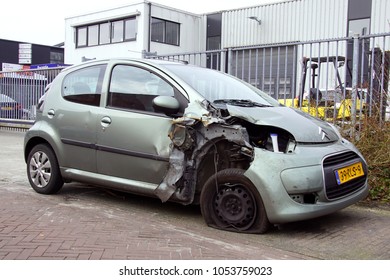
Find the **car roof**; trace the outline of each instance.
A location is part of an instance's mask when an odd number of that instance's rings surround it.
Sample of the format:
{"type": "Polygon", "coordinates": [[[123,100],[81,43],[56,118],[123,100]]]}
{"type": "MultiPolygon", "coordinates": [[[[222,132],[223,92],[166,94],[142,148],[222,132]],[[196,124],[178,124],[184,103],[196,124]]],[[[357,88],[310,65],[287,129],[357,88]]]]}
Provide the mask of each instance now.
{"type": "Polygon", "coordinates": [[[0,102],[16,102],[15,100],[3,94],[0,94],[0,102]]]}
{"type": "Polygon", "coordinates": [[[152,65],[185,65],[188,63],[185,61],[171,61],[159,59],[153,59],[133,58],[123,57],[119,57],[117,58],[101,59],[97,59],[91,60],[77,64],[75,64],[64,69],[63,71],[66,72],[75,68],[103,63],[116,62],[138,62],[147,64],[152,65]]]}

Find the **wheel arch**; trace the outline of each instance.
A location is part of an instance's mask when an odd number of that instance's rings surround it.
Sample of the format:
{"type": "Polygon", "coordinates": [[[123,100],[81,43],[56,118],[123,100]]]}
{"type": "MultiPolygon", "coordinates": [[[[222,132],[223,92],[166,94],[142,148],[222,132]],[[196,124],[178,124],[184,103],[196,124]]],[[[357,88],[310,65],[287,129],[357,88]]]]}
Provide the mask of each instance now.
{"type": "Polygon", "coordinates": [[[57,136],[58,134],[53,127],[44,122],[40,122],[38,127],[35,125],[26,133],[24,147],[24,158],[26,162],[28,155],[33,148],[35,146],[39,144],[47,144],[53,151],[55,155],[60,166],[62,165],[61,159],[62,159],[63,152],[61,148],[62,147],[61,143],[61,139],[57,136]]]}
{"type": "Polygon", "coordinates": [[[249,168],[251,160],[248,156],[240,155],[239,161],[232,161],[231,159],[233,155],[237,155],[237,151],[242,147],[235,143],[224,138],[220,138],[209,142],[205,145],[201,149],[203,153],[198,159],[199,162],[197,170],[196,179],[196,194],[200,195],[201,192],[207,180],[218,172],[223,170],[232,168],[246,170],[249,168]]]}

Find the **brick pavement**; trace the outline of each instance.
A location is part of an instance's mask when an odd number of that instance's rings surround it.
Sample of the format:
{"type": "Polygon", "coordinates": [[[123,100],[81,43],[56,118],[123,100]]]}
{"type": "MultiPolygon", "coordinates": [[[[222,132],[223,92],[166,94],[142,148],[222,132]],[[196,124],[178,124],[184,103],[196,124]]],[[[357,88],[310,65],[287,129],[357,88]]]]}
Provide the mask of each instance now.
{"type": "Polygon", "coordinates": [[[23,133],[0,131],[1,157],[0,176],[0,260],[55,259],[148,259],[181,260],[194,259],[333,259],[390,259],[390,213],[388,209],[369,208],[354,206],[320,219],[284,225],[264,235],[252,235],[232,233],[213,229],[205,226],[198,207],[187,207],[171,203],[163,204],[156,199],[116,193],[80,184],[66,184],[59,194],[48,196],[35,193],[28,184],[25,172],[26,167],[22,157],[23,133]]]}

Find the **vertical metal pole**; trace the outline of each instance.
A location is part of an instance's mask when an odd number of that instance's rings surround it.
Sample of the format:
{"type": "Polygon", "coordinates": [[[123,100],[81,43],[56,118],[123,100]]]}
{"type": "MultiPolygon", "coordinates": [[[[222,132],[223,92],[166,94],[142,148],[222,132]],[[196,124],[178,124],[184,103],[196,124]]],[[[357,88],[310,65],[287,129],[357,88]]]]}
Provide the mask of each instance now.
{"type": "Polygon", "coordinates": [[[381,75],[381,83],[380,90],[381,88],[380,98],[379,109],[380,107],[379,114],[379,120],[381,128],[383,126],[383,122],[385,119],[385,113],[387,100],[385,100],[386,96],[385,82],[385,71],[387,76],[388,74],[387,69],[385,69],[386,48],[385,44],[386,42],[386,39],[384,35],[382,38],[382,44],[383,42],[382,49],[382,56],[381,75]]]}
{"type": "Polygon", "coordinates": [[[228,74],[231,74],[232,70],[232,63],[233,53],[231,48],[229,48],[228,51],[228,70],[227,68],[228,74]]]}
{"type": "Polygon", "coordinates": [[[353,38],[353,59],[352,80],[352,106],[351,110],[352,128],[352,136],[354,137],[356,121],[356,105],[357,91],[358,77],[359,57],[359,38],[356,34],[353,38]]]}
{"type": "Polygon", "coordinates": [[[242,56],[241,71],[241,79],[244,80],[245,80],[244,72],[245,62],[245,50],[242,50],[242,56]]]}
{"type": "Polygon", "coordinates": [[[256,50],[256,54],[255,69],[255,85],[258,89],[259,88],[258,77],[258,49],[259,51],[258,47],[256,50]]]}
{"type": "Polygon", "coordinates": [[[268,93],[271,97],[272,95],[272,81],[273,83],[272,76],[272,59],[273,51],[273,47],[271,47],[270,50],[270,54],[269,58],[270,58],[269,80],[268,79],[269,83],[269,88],[268,86],[269,90],[268,93]]]}
{"type": "MultiPolygon", "coordinates": [[[[285,49],[285,60],[284,65],[285,63],[284,68],[285,66],[284,73],[284,95],[283,100],[284,98],[284,104],[286,104],[287,90],[287,76],[288,60],[288,46],[286,46],[285,49]]],[[[291,83],[290,81],[290,85],[291,87],[291,83]]]]}
{"type": "Polygon", "coordinates": [[[225,73],[226,73],[226,69],[227,71],[226,67],[225,62],[226,64],[226,51],[224,50],[220,50],[220,68],[219,70],[225,73]]]}
{"type": "Polygon", "coordinates": [[[262,91],[264,91],[265,85],[265,47],[263,47],[262,65],[262,91]]]}
{"type": "Polygon", "coordinates": [[[248,65],[248,80],[247,82],[251,84],[251,75],[252,59],[252,51],[253,50],[249,49],[248,65]]]}
{"type": "Polygon", "coordinates": [[[277,52],[277,69],[275,85],[275,99],[278,100],[279,98],[279,94],[280,72],[280,47],[278,47],[277,52]]]}
{"type": "Polygon", "coordinates": [[[296,65],[297,59],[297,51],[298,53],[297,47],[299,47],[298,45],[294,45],[293,50],[293,57],[292,61],[293,61],[292,73],[291,90],[291,96],[292,104],[294,104],[294,100],[296,96],[296,87],[297,69],[297,63],[296,65]]]}

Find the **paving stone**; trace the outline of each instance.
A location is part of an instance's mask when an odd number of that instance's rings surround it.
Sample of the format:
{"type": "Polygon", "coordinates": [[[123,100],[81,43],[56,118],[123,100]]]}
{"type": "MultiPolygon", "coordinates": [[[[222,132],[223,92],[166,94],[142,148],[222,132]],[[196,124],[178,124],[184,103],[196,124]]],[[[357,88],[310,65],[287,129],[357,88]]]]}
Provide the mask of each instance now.
{"type": "Polygon", "coordinates": [[[104,259],[151,260],[172,260],[285,259],[390,259],[390,212],[388,208],[370,208],[359,206],[352,206],[331,215],[313,220],[283,225],[263,235],[243,234],[222,231],[207,227],[202,219],[199,207],[187,207],[172,203],[162,203],[158,200],[133,195],[117,194],[77,183],[66,184],[57,195],[41,195],[34,192],[29,185],[26,175],[25,163],[21,155],[23,143],[23,132],[0,131],[0,158],[5,159],[6,168],[0,168],[0,209],[0,260],[67,259],[97,260],[104,259]]]}

